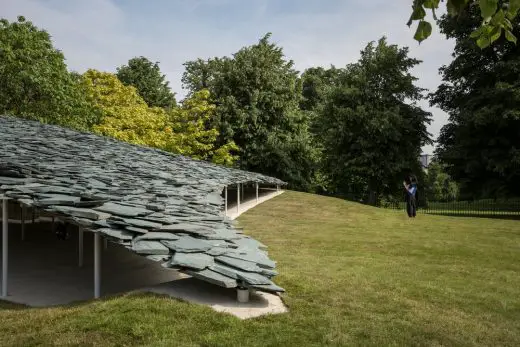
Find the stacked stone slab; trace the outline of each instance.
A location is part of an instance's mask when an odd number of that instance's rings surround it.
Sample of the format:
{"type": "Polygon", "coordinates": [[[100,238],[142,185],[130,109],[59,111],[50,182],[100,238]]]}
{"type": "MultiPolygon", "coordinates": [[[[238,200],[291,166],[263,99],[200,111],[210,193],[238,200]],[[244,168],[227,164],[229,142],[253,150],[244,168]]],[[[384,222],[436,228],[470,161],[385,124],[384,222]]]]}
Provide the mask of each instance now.
{"type": "Polygon", "coordinates": [[[265,245],[245,235],[222,212],[224,203],[221,193],[224,187],[241,183],[253,183],[282,185],[286,183],[275,178],[216,165],[150,148],[138,146],[87,133],[81,133],[59,127],[0,115],[0,194],[23,205],[35,207],[52,214],[67,222],[96,233],[138,254],[159,262],[165,267],[179,270],[192,276],[228,288],[242,286],[270,292],[284,291],[271,281],[276,274],[275,262],[269,259],[265,245]]]}

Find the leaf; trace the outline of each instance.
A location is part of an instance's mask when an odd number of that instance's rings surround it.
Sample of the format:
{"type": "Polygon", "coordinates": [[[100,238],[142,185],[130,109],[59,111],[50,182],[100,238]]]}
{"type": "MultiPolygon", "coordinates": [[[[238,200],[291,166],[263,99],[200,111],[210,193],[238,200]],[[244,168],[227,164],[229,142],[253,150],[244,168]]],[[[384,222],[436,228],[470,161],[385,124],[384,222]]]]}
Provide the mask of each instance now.
{"type": "Polygon", "coordinates": [[[414,38],[416,40],[420,43],[421,42],[428,38],[431,34],[432,30],[432,26],[429,22],[422,20],[421,20],[417,28],[414,38]]]}
{"type": "Polygon", "coordinates": [[[491,43],[489,36],[485,35],[481,35],[477,40],[477,44],[479,48],[483,49],[488,47],[491,43]]]}
{"type": "Polygon", "coordinates": [[[505,30],[505,36],[507,40],[514,43],[515,44],[517,43],[517,39],[515,35],[509,30],[505,30]]]}
{"type": "Polygon", "coordinates": [[[497,39],[500,37],[501,32],[501,28],[499,26],[498,29],[498,36],[496,31],[497,29],[498,28],[491,25],[483,25],[480,29],[480,34],[478,37],[477,41],[477,45],[482,49],[486,48],[487,47],[497,39]]]}
{"type": "Polygon", "coordinates": [[[433,9],[435,9],[439,7],[439,4],[440,0],[425,0],[423,3],[424,8],[433,9]]]}
{"type": "Polygon", "coordinates": [[[426,15],[426,13],[422,5],[414,5],[413,11],[409,20],[407,23],[408,27],[409,26],[413,23],[414,20],[422,20],[426,15]]]}
{"type": "Polygon", "coordinates": [[[494,27],[490,35],[490,42],[492,43],[498,39],[501,35],[502,31],[502,28],[497,26],[498,27],[494,27]]]}
{"type": "Polygon", "coordinates": [[[505,18],[503,23],[504,23],[505,28],[508,28],[506,29],[512,30],[513,28],[511,21],[509,19],[505,18]]]}
{"type": "Polygon", "coordinates": [[[470,34],[470,38],[476,39],[477,38],[481,36],[482,34],[482,27],[479,27],[479,28],[475,30],[470,34]]]}
{"type": "Polygon", "coordinates": [[[510,0],[509,2],[509,6],[508,10],[510,14],[511,13],[513,17],[515,17],[517,13],[520,8],[520,0],[510,0]]]}
{"type": "Polygon", "coordinates": [[[500,10],[496,12],[496,13],[492,18],[490,22],[491,25],[496,26],[502,26],[504,25],[504,21],[506,20],[504,11],[501,8],[500,10]]]}
{"type": "Polygon", "coordinates": [[[484,20],[486,20],[493,16],[496,12],[498,3],[498,0],[479,0],[479,4],[481,12],[481,15],[484,20]]]}

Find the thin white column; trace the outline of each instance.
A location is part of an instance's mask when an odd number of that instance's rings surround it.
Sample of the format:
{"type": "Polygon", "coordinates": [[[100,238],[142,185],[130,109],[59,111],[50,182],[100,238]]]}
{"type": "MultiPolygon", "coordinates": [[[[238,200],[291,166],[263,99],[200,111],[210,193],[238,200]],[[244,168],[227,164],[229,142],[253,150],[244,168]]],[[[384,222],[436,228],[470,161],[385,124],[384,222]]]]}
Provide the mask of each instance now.
{"type": "Polygon", "coordinates": [[[237,184],[237,213],[239,213],[240,205],[240,184],[241,183],[237,184]]]}
{"type": "Polygon", "coordinates": [[[84,245],[83,247],[84,239],[84,232],[82,228],[80,227],[79,226],[78,237],[78,266],[81,267],[83,266],[84,256],[84,245]]]}
{"type": "Polygon", "coordinates": [[[3,200],[2,227],[2,293],[2,297],[7,297],[7,292],[8,284],[7,286],[8,276],[8,200],[4,198],[3,200]]]}
{"type": "Polygon", "coordinates": [[[224,190],[225,194],[225,216],[227,216],[228,202],[228,196],[227,185],[224,190]]]}
{"type": "Polygon", "coordinates": [[[100,236],[98,232],[94,233],[94,298],[99,298],[100,296],[101,270],[101,255],[100,236]]]}
{"type": "Polygon", "coordinates": [[[25,223],[26,213],[26,209],[25,205],[21,205],[21,240],[24,241],[25,239],[25,223]]]}
{"type": "Polygon", "coordinates": [[[259,199],[259,186],[258,181],[255,185],[256,191],[256,202],[258,205],[259,199]]]}

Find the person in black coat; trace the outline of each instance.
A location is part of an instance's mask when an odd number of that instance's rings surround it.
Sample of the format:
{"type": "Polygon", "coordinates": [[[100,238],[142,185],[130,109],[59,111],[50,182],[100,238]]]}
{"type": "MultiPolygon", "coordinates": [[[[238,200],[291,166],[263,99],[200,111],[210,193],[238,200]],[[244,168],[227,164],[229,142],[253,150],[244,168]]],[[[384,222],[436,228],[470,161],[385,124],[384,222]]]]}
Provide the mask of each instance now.
{"type": "Polygon", "coordinates": [[[415,218],[416,216],[418,196],[418,185],[417,178],[413,175],[409,175],[404,180],[403,184],[405,191],[405,197],[407,213],[410,218],[415,218]]]}

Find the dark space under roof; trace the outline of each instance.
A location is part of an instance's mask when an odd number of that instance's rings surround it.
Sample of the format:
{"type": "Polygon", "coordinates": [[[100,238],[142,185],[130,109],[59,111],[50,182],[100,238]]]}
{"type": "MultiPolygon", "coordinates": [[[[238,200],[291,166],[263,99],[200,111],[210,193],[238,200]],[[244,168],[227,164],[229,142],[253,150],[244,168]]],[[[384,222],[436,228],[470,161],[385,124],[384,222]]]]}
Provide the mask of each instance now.
{"type": "Polygon", "coordinates": [[[259,174],[228,168],[150,148],[138,146],[95,135],[7,116],[0,116],[0,193],[13,201],[49,212],[68,222],[101,235],[141,255],[211,283],[230,288],[242,285],[264,291],[284,291],[270,280],[276,275],[274,260],[270,260],[263,244],[245,235],[234,227],[234,223],[222,214],[224,203],[221,193],[224,187],[239,183],[256,182],[262,184],[285,185],[283,181],[259,174]]]}

